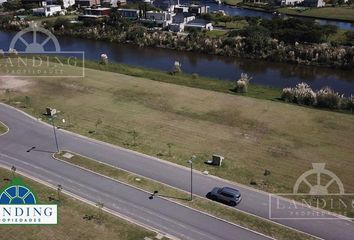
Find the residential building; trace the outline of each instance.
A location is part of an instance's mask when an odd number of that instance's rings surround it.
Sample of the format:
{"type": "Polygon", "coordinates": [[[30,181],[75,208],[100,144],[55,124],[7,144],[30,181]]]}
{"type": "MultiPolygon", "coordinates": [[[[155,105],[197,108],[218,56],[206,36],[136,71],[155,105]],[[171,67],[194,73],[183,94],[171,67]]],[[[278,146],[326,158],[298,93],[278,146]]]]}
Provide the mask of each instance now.
{"type": "Polygon", "coordinates": [[[91,7],[96,5],[100,5],[100,0],[76,0],[76,5],[79,7],[91,7]]]}
{"type": "Polygon", "coordinates": [[[127,0],[103,0],[101,1],[102,5],[102,6],[107,7],[119,7],[127,4],[127,0]]]}
{"type": "MultiPolygon", "coordinates": [[[[62,7],[66,9],[67,8],[74,5],[75,4],[75,0],[62,0],[63,5],[62,7]]],[[[45,1],[46,5],[59,5],[58,2],[58,0],[47,0],[45,1]]]]}
{"type": "Polygon", "coordinates": [[[280,5],[297,5],[303,2],[305,0],[281,0],[280,3],[280,5]]]}
{"type": "Polygon", "coordinates": [[[28,5],[30,4],[36,6],[41,7],[45,5],[46,5],[46,1],[44,0],[23,0],[21,1],[23,5],[28,5]]]}
{"type": "Polygon", "coordinates": [[[182,13],[178,13],[174,16],[173,17],[173,23],[184,23],[184,24],[191,21],[195,19],[195,16],[193,14],[186,12],[188,13],[184,12],[182,13]]]}
{"type": "Polygon", "coordinates": [[[48,17],[49,16],[53,16],[62,12],[62,9],[60,5],[48,5],[40,8],[36,8],[32,10],[34,15],[44,16],[48,17]]]}
{"type": "Polygon", "coordinates": [[[146,15],[144,19],[141,20],[146,21],[154,22],[162,27],[166,27],[171,24],[173,20],[173,15],[174,17],[175,13],[163,12],[149,11],[144,15],[146,15]]]}
{"type": "Polygon", "coordinates": [[[189,6],[187,5],[183,5],[177,4],[179,5],[174,5],[170,6],[172,7],[174,12],[177,13],[187,13],[189,10],[189,6]]]}
{"type": "Polygon", "coordinates": [[[196,19],[194,20],[189,22],[185,24],[184,29],[184,30],[191,29],[205,30],[209,31],[213,30],[213,26],[212,23],[203,19],[196,19]]]}
{"type": "Polygon", "coordinates": [[[117,12],[121,14],[121,16],[128,19],[135,20],[139,18],[139,10],[137,9],[118,9],[117,12]]]}
{"type": "Polygon", "coordinates": [[[304,0],[302,5],[308,7],[323,7],[325,6],[325,2],[322,0],[304,0]]]}
{"type": "Polygon", "coordinates": [[[195,4],[191,4],[190,6],[189,4],[188,12],[192,13],[193,14],[199,15],[201,14],[205,14],[209,12],[210,7],[208,6],[195,4]]]}
{"type": "Polygon", "coordinates": [[[108,17],[111,11],[111,9],[109,8],[87,8],[84,10],[84,14],[80,15],[78,18],[79,20],[90,19],[100,19],[108,17]]]}

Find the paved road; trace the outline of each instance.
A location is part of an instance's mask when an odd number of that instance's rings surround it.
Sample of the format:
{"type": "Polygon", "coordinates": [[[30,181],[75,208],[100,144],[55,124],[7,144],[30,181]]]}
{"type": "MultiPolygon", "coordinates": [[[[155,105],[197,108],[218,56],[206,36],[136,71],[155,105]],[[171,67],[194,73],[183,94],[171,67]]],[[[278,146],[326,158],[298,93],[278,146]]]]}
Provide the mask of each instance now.
{"type": "MultiPolygon", "coordinates": [[[[175,165],[148,156],[133,152],[79,136],[63,131],[58,131],[59,144],[62,149],[69,150],[101,161],[141,175],[170,185],[184,190],[189,191],[190,187],[189,183],[190,173],[188,168],[179,167],[175,165]]],[[[20,112],[12,110],[4,105],[0,105],[0,120],[10,126],[10,133],[0,138],[0,152],[19,158],[26,158],[30,162],[36,161],[36,164],[39,164],[34,153],[26,154],[25,150],[35,145],[39,149],[54,151],[55,147],[53,138],[52,129],[25,116],[20,112]]],[[[205,196],[210,189],[215,186],[229,186],[239,188],[243,196],[243,200],[237,207],[238,209],[258,216],[264,218],[269,218],[269,194],[238,185],[216,178],[199,173],[194,174],[194,193],[200,196],[205,196]]],[[[354,223],[325,214],[321,214],[315,219],[308,220],[282,219],[272,219],[276,222],[302,231],[324,239],[338,239],[349,240],[353,239],[354,233],[354,223]],[[325,219],[330,217],[332,220],[325,219]]],[[[274,209],[278,200],[280,206],[290,207],[290,203],[281,199],[276,199],[276,201],[272,201],[272,209],[274,209]]],[[[286,217],[289,212],[284,210],[276,212],[278,217],[286,217]]],[[[46,155],[46,154],[37,152],[36,154],[46,155]]],[[[315,210],[311,212],[318,214],[315,210]]],[[[312,211],[306,208],[307,212],[312,211]]],[[[46,158],[46,162],[51,161],[46,158]]]]}
{"type": "MultiPolygon", "coordinates": [[[[270,239],[270,238],[244,228],[234,225],[161,198],[149,199],[150,194],[102,176],[89,172],[52,158],[52,154],[55,148],[52,136],[52,128],[37,122],[19,112],[10,109],[0,104],[0,120],[10,127],[9,133],[0,137],[0,165],[10,166],[15,165],[19,171],[53,185],[61,184],[65,190],[69,192],[94,203],[103,202],[108,209],[144,225],[180,239],[195,240],[235,240],[270,239]],[[38,147],[35,151],[25,152],[32,146],[38,147]]],[[[61,144],[65,144],[64,133],[59,133],[61,139],[61,144]]],[[[73,136],[68,135],[68,140],[73,136]]]]}

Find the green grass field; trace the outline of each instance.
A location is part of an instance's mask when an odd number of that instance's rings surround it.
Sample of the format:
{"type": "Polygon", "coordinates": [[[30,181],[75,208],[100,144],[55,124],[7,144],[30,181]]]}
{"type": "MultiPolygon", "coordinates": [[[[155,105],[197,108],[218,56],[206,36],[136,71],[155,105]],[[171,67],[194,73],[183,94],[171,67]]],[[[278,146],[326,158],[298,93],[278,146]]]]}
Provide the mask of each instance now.
{"type": "MultiPolygon", "coordinates": [[[[354,192],[354,183],[351,178],[354,170],[351,160],[354,153],[352,146],[354,135],[354,116],[352,115],[301,107],[274,101],[268,101],[177,85],[182,84],[220,90],[221,81],[193,79],[147,72],[146,77],[154,77],[157,81],[108,72],[87,69],[85,79],[51,78],[16,79],[18,81],[27,81],[27,85],[12,90],[10,99],[5,95],[0,96],[1,99],[34,115],[41,118],[45,107],[51,106],[61,111],[59,118],[64,118],[68,121],[62,127],[74,132],[141,152],[183,165],[192,154],[197,154],[196,168],[203,171],[208,170],[211,174],[237,182],[249,185],[270,192],[291,192],[296,179],[305,171],[311,169],[312,162],[325,162],[329,170],[334,171],[344,183],[347,192],[354,192]],[[217,168],[205,165],[204,160],[209,159],[215,153],[225,156],[224,166],[217,168]],[[269,169],[272,175],[264,176],[265,169],[269,169]],[[168,153],[168,144],[171,144],[171,157],[168,153]],[[26,95],[31,100],[26,104],[26,95]],[[135,144],[132,135],[137,135],[135,144]],[[95,126],[99,119],[102,123],[95,126]],[[160,82],[162,80],[176,84],[160,82]]],[[[12,84],[17,81],[11,79],[12,84]]]]}
{"type": "MultiPolygon", "coordinates": [[[[59,224],[51,226],[2,226],[0,229],[1,239],[42,240],[62,240],[66,239],[75,240],[97,240],[106,239],[129,240],[134,240],[143,239],[147,236],[153,239],[155,234],[138,226],[125,221],[107,213],[103,213],[98,222],[97,219],[87,220],[83,218],[86,215],[98,216],[99,212],[98,208],[81,202],[65,195],[61,193],[61,204],[58,211],[59,217],[59,224]]],[[[37,195],[39,199],[40,203],[54,203],[48,201],[48,197],[57,198],[57,192],[50,188],[26,178],[23,178],[26,185],[30,186],[37,195]]],[[[11,179],[12,175],[10,171],[0,168],[1,188],[9,183],[2,180],[6,178],[11,179]]]]}
{"type": "Polygon", "coordinates": [[[313,239],[309,236],[286,228],[270,222],[252,216],[238,211],[236,209],[228,208],[221,204],[203,199],[199,197],[194,197],[193,202],[189,201],[190,197],[188,193],[178,190],[155,181],[138,176],[117,168],[97,162],[93,160],[71,153],[75,156],[70,159],[63,157],[66,151],[56,154],[55,157],[65,161],[90,170],[113,178],[119,181],[127,183],[150,192],[159,191],[158,195],[166,197],[173,201],[176,201],[190,207],[200,210],[229,221],[272,237],[276,239],[313,239]],[[141,179],[138,181],[134,180],[137,178],[141,179]]]}
{"type": "Polygon", "coordinates": [[[237,21],[233,21],[224,23],[220,22],[215,23],[213,24],[217,27],[220,27],[225,28],[231,30],[240,30],[248,26],[249,25],[246,20],[241,20],[237,21]]]}
{"type": "Polygon", "coordinates": [[[279,8],[278,11],[282,13],[295,15],[302,16],[315,17],[328,19],[339,20],[351,21],[354,22],[354,7],[352,6],[345,6],[341,7],[334,7],[312,8],[298,8],[300,9],[292,8],[279,8]]]}

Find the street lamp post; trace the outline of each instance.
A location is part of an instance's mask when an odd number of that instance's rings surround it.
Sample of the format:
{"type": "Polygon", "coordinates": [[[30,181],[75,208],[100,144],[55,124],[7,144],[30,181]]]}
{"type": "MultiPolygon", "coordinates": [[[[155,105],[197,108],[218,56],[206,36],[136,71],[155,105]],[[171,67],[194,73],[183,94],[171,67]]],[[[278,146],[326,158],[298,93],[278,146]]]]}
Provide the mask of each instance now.
{"type": "Polygon", "coordinates": [[[191,175],[190,182],[190,201],[194,200],[193,199],[193,162],[196,158],[196,157],[194,154],[191,159],[187,162],[190,164],[191,175]]]}
{"type": "Polygon", "coordinates": [[[56,129],[54,122],[54,116],[53,116],[49,119],[53,122],[52,123],[54,133],[55,141],[58,154],[59,152],[59,147],[57,138],[56,129]]]}

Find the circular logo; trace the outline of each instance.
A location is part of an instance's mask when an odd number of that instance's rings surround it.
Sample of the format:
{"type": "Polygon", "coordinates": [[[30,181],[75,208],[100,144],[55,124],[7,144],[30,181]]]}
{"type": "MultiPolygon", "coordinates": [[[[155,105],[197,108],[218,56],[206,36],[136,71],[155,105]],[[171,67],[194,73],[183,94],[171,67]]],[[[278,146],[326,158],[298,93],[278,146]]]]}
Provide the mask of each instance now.
{"type": "Polygon", "coordinates": [[[9,51],[12,49],[16,49],[18,53],[19,52],[38,54],[49,52],[60,52],[60,47],[59,43],[57,39],[51,32],[46,29],[39,27],[35,24],[31,24],[28,28],[24,29],[16,34],[13,38],[10,44],[9,51]],[[54,44],[54,51],[47,51],[45,50],[45,46],[51,42],[53,46],[54,44]],[[24,46],[24,49],[22,49],[16,48],[17,43],[21,42],[24,46]],[[43,35],[45,36],[44,40],[40,40],[39,38],[39,34],[43,35]],[[26,34],[27,38],[25,36],[26,34]]]}
{"type": "Polygon", "coordinates": [[[37,202],[35,195],[34,195],[30,189],[23,185],[21,180],[19,179],[14,179],[11,185],[5,188],[0,195],[0,204],[36,204],[37,202]]]}
{"type": "Polygon", "coordinates": [[[343,184],[339,178],[332,172],[326,169],[325,168],[325,163],[312,163],[313,169],[310,170],[302,174],[297,180],[294,186],[293,193],[299,193],[299,188],[301,184],[306,184],[309,189],[309,190],[308,194],[313,195],[326,195],[330,194],[328,189],[331,185],[336,184],[339,191],[338,193],[340,194],[344,194],[344,188],[343,184]],[[331,180],[329,180],[324,183],[320,179],[325,175],[331,180]],[[314,176],[316,180],[315,183],[311,183],[308,179],[310,176],[314,176]]]}

